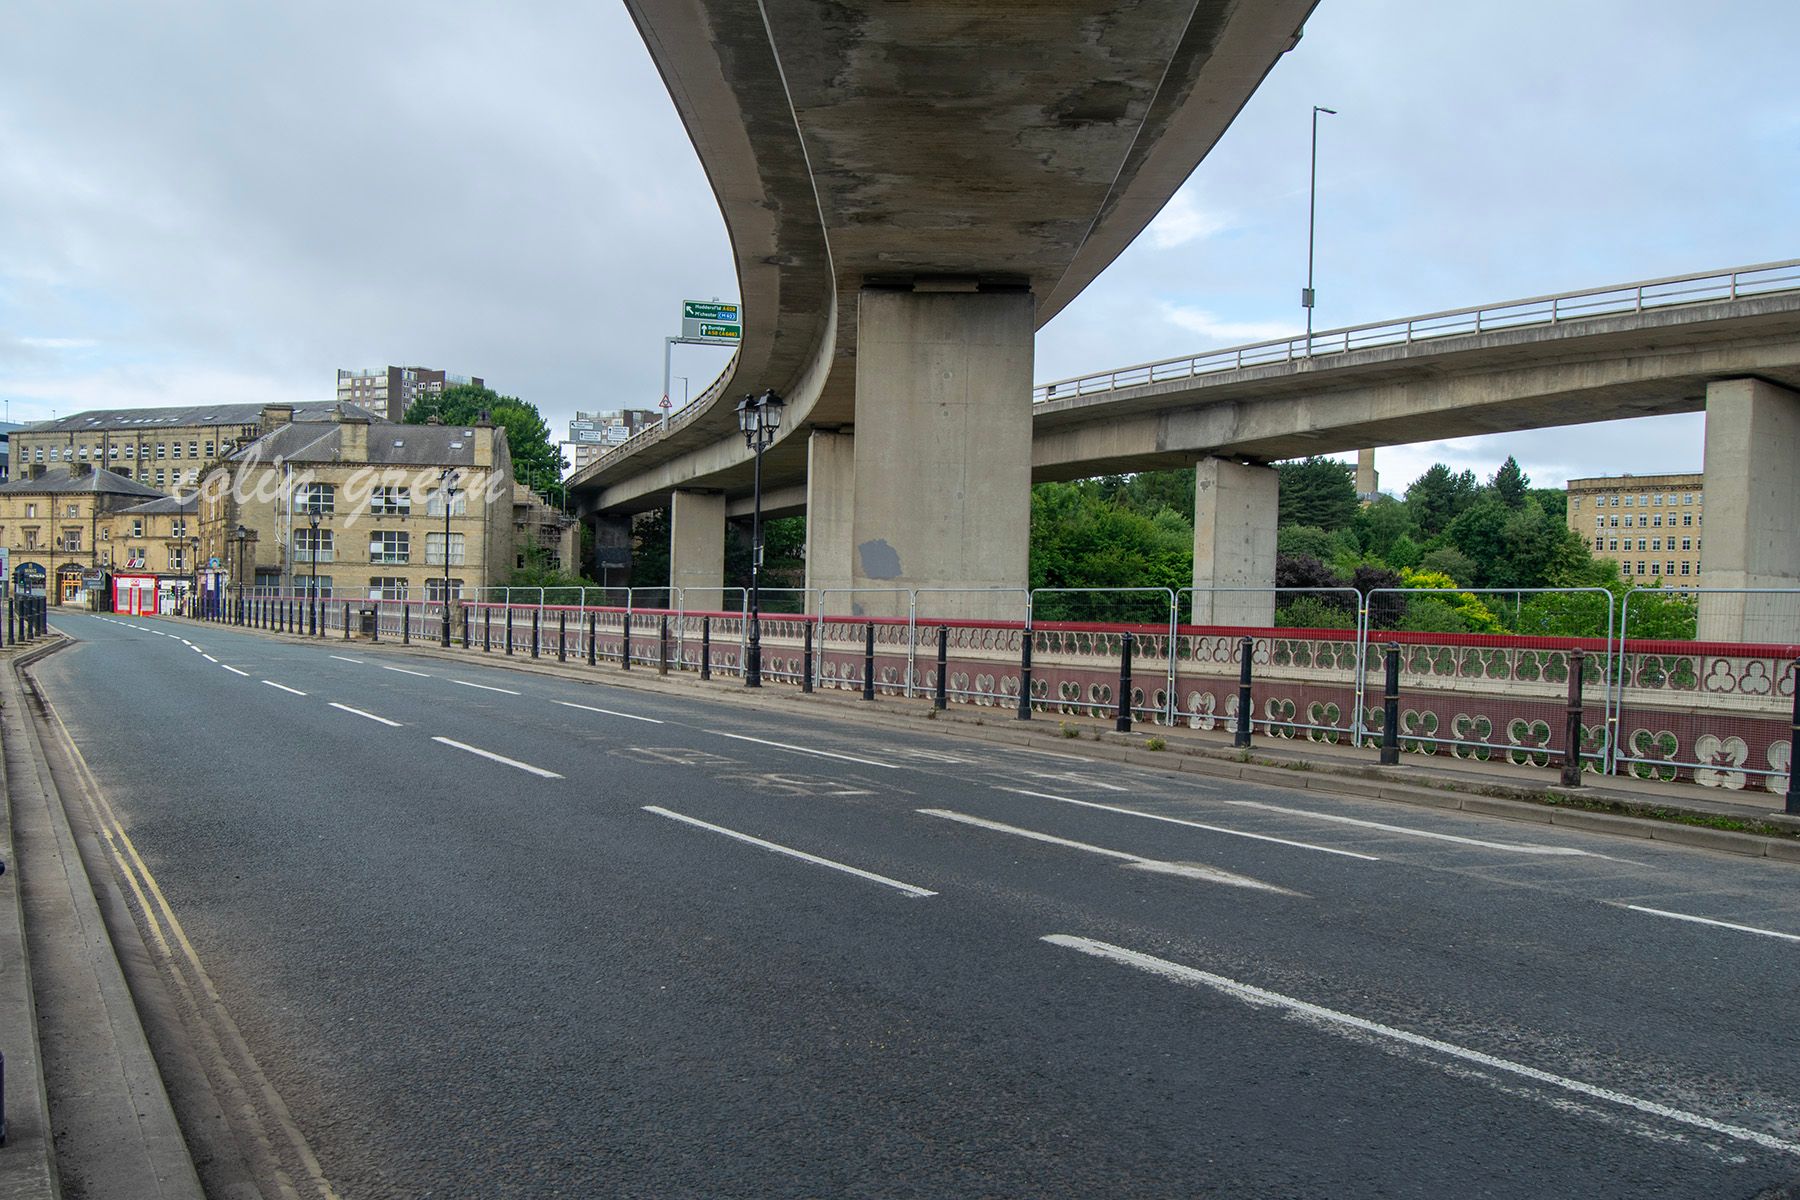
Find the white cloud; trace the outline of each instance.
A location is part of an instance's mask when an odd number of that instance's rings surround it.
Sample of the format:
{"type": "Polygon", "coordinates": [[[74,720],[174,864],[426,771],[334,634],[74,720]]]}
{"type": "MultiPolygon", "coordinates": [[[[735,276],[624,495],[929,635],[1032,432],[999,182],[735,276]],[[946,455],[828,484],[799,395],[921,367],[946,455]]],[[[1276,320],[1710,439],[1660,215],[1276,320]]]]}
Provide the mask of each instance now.
{"type": "Polygon", "coordinates": [[[1212,312],[1203,309],[1164,303],[1161,312],[1164,320],[1180,328],[1213,342],[1236,343],[1251,343],[1295,336],[1303,331],[1295,323],[1280,321],[1236,321],[1221,319],[1212,312]]]}
{"type": "Polygon", "coordinates": [[[85,349],[98,345],[96,339],[72,337],[37,337],[25,336],[17,339],[20,344],[28,348],[50,350],[85,349]]]}
{"type": "Polygon", "coordinates": [[[1210,238],[1229,227],[1229,221],[1224,215],[1204,210],[1194,200],[1186,189],[1177,193],[1145,230],[1145,234],[1157,249],[1171,249],[1199,240],[1210,238]]]}
{"type": "Polygon", "coordinates": [[[0,396],[7,397],[10,420],[35,423],[89,409],[237,403],[319,403],[333,399],[321,390],[275,376],[200,365],[162,367],[113,367],[76,374],[0,375],[0,396]]]}

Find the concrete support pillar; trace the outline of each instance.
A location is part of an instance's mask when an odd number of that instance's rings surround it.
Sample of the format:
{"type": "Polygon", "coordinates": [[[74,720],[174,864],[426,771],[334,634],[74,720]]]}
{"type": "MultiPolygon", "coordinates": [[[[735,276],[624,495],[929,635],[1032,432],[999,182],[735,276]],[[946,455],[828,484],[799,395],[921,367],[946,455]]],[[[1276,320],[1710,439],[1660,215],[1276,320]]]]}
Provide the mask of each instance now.
{"type": "MultiPolygon", "coordinates": [[[[877,589],[1026,587],[1028,576],[1034,299],[1028,292],[907,292],[864,289],[859,297],[852,578],[858,610],[870,615],[901,616],[908,610],[903,596],[875,594],[877,589]]],[[[927,603],[934,616],[1017,617],[1020,598],[964,594],[933,596],[927,603]]]]}
{"type": "Polygon", "coordinates": [[[726,607],[722,602],[725,541],[725,498],[722,493],[678,490],[672,494],[670,513],[670,587],[692,590],[696,595],[687,607],[713,609],[726,607]]]}
{"type": "MultiPolygon", "coordinates": [[[[1800,394],[1757,379],[1735,379],[1708,384],[1704,447],[1705,501],[1702,512],[1700,582],[1703,588],[1800,588],[1800,469],[1800,394]]],[[[1793,596],[1701,595],[1697,633],[1701,639],[1723,641],[1794,641],[1800,605],[1793,596]]]]}
{"type": "MultiPolygon", "coordinates": [[[[1197,589],[1234,587],[1272,590],[1275,582],[1278,512],[1278,473],[1274,467],[1244,464],[1216,458],[1204,458],[1196,466],[1193,586],[1197,589]]],[[[1198,589],[1192,599],[1191,621],[1196,625],[1269,626],[1274,623],[1275,597],[1272,591],[1211,593],[1198,589]]]]}
{"type": "MultiPolygon", "coordinates": [[[[855,438],[852,432],[817,430],[809,435],[806,507],[806,588],[842,592],[851,587],[855,490],[855,438]]],[[[848,613],[851,597],[846,594],[827,597],[827,612],[848,613]]],[[[808,602],[815,606],[820,602],[815,595],[808,602]]]]}

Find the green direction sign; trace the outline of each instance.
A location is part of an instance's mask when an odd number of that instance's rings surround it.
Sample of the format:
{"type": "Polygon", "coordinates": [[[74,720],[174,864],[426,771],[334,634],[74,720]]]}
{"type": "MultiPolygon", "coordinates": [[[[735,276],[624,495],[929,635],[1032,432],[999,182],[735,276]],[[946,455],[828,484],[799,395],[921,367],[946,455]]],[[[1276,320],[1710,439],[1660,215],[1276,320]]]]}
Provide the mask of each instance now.
{"type": "Polygon", "coordinates": [[[736,325],[741,323],[740,308],[738,304],[713,301],[683,301],[683,321],[694,321],[715,322],[736,325]]]}
{"type": "Polygon", "coordinates": [[[699,326],[698,337],[717,340],[736,342],[741,340],[742,326],[737,324],[719,324],[702,322],[699,326]]]}

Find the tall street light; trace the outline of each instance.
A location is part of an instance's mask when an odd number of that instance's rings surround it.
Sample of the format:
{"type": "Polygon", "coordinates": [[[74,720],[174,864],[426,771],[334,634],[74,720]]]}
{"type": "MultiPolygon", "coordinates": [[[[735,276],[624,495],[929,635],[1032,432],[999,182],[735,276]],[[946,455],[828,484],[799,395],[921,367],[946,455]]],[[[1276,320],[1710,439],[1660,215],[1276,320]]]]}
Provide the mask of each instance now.
{"type": "Polygon", "coordinates": [[[1309,191],[1308,255],[1307,262],[1307,282],[1302,294],[1302,304],[1306,311],[1306,354],[1309,358],[1312,353],[1313,311],[1315,301],[1314,278],[1314,237],[1316,217],[1316,194],[1318,127],[1318,117],[1321,113],[1337,115],[1336,110],[1316,105],[1312,107],[1311,176],[1309,191]]]}
{"type": "Polygon", "coordinates": [[[444,540],[443,544],[444,574],[442,594],[442,612],[441,644],[445,649],[451,646],[450,592],[451,536],[451,506],[452,484],[457,471],[453,468],[446,468],[442,472],[440,486],[440,499],[444,512],[444,540]]]}
{"type": "Polygon", "coordinates": [[[746,687],[761,687],[760,630],[760,575],[763,557],[761,517],[761,466],[763,451],[772,442],[779,427],[784,401],[770,388],[757,397],[747,394],[737,404],[739,424],[748,444],[754,451],[753,514],[752,535],[752,583],[750,593],[748,655],[745,678],[746,687]]]}
{"type": "Polygon", "coordinates": [[[315,506],[309,516],[309,524],[311,532],[311,584],[309,594],[309,635],[316,637],[318,633],[318,577],[317,572],[320,531],[320,514],[315,506]]]}
{"type": "Polygon", "coordinates": [[[251,532],[241,522],[231,532],[229,536],[237,548],[237,572],[235,577],[238,590],[238,617],[241,623],[243,601],[245,597],[244,572],[244,560],[245,546],[251,532]]]}

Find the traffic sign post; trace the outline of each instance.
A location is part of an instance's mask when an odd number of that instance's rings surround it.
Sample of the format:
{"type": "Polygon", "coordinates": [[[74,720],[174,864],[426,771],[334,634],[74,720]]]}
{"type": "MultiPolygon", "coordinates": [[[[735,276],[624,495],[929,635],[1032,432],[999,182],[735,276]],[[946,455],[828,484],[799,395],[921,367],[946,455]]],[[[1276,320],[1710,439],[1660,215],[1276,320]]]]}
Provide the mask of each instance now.
{"type": "Polygon", "coordinates": [[[662,425],[666,428],[671,408],[672,348],[675,344],[724,345],[737,346],[742,340],[741,306],[732,302],[686,300],[683,304],[681,336],[665,338],[664,388],[659,407],[663,410],[662,425]]]}

